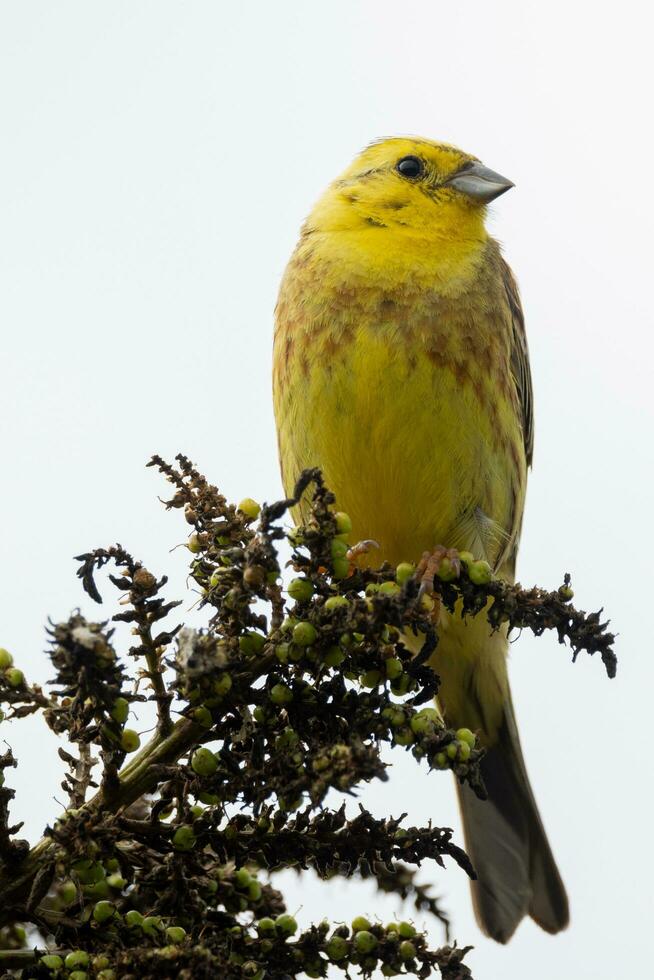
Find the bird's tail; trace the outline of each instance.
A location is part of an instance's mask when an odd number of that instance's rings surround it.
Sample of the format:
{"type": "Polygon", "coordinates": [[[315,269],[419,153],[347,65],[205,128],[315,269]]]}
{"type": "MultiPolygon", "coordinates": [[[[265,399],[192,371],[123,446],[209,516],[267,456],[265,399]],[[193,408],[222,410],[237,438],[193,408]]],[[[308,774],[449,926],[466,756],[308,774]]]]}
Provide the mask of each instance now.
{"type": "Polygon", "coordinates": [[[468,786],[457,785],[467,850],[478,876],[472,887],[473,904],[480,928],[497,942],[506,943],[523,917],[528,914],[547,932],[555,933],[565,928],[569,920],[568,899],[543,827],[527,775],[510,698],[508,693],[498,737],[482,761],[481,768],[489,799],[481,801],[468,786]]]}

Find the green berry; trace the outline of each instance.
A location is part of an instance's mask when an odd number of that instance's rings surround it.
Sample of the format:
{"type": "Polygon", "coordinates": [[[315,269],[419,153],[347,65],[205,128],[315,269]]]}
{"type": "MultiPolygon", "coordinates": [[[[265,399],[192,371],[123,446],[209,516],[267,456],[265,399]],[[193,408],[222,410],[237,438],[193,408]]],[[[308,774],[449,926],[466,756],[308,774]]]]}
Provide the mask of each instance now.
{"type": "Polygon", "coordinates": [[[325,950],[329,958],[333,961],[337,961],[342,959],[347,956],[349,949],[349,945],[346,939],[340,936],[332,936],[325,948],[325,950]]]}
{"type": "Polygon", "coordinates": [[[416,948],[414,944],[408,940],[404,940],[399,947],[399,953],[401,958],[406,961],[415,958],[416,954],[416,948]]]}
{"type": "Polygon", "coordinates": [[[187,548],[194,554],[198,554],[202,549],[202,545],[198,534],[194,532],[189,538],[187,544],[187,548]]]}
{"type": "Polygon", "coordinates": [[[242,973],[244,977],[248,978],[248,980],[263,980],[263,979],[267,972],[265,969],[259,967],[259,964],[255,961],[250,961],[243,962],[242,969],[242,973]]]}
{"type": "Polygon", "coordinates": [[[295,918],[291,914],[283,913],[276,917],[275,923],[276,929],[282,936],[289,936],[294,934],[297,930],[298,924],[295,918]]]}
{"type": "Polygon", "coordinates": [[[253,631],[248,631],[239,638],[239,648],[241,652],[248,656],[259,654],[262,650],[266,642],[266,638],[260,633],[253,631]]]}
{"type": "Polygon", "coordinates": [[[395,680],[401,676],[404,670],[404,667],[401,660],[397,658],[388,658],[384,664],[386,676],[391,680],[395,680]]]}
{"type": "Polygon", "coordinates": [[[469,578],[473,584],[480,585],[484,585],[490,583],[492,579],[492,569],[488,562],[481,560],[475,560],[468,567],[469,578]]]}
{"type": "Polygon", "coordinates": [[[294,644],[289,644],[289,658],[291,662],[296,663],[300,662],[303,659],[308,656],[309,652],[305,647],[294,644]]]}
{"type": "Polygon", "coordinates": [[[459,728],[456,732],[456,738],[460,741],[468,744],[470,748],[474,748],[476,741],[476,737],[474,733],[468,728],[459,728]]]}
{"type": "Polygon", "coordinates": [[[137,732],[132,729],[124,729],[122,733],[120,741],[121,747],[126,753],[131,753],[137,750],[140,746],[140,738],[137,732]]]}
{"type": "Polygon", "coordinates": [[[211,728],[213,724],[213,720],[211,712],[206,706],[202,705],[194,709],[192,713],[193,721],[205,728],[211,728]]]}
{"type": "Polygon", "coordinates": [[[129,712],[129,702],[123,696],[116,698],[110,713],[111,718],[119,724],[124,724],[127,720],[129,712]]]}
{"type": "Polygon", "coordinates": [[[413,744],[414,740],[414,735],[409,727],[401,729],[395,731],[394,736],[395,743],[401,746],[407,746],[413,744]]]}
{"type": "Polygon", "coordinates": [[[459,744],[456,740],[447,745],[446,750],[446,754],[449,759],[452,760],[456,759],[458,754],[459,748],[459,744]]]}
{"type": "Polygon", "coordinates": [[[440,561],[437,573],[438,577],[441,581],[448,582],[455,580],[458,576],[457,566],[453,563],[451,559],[444,557],[440,561]]]}
{"type": "Polygon", "coordinates": [[[344,512],[337,512],[335,515],[336,526],[338,534],[349,534],[352,530],[352,521],[348,514],[344,512]]]}
{"type": "Polygon", "coordinates": [[[103,899],[108,898],[110,891],[107,881],[103,878],[102,880],[94,884],[84,885],[82,889],[85,896],[91,899],[103,899]]]}
{"type": "Polygon", "coordinates": [[[378,942],[375,936],[370,932],[366,930],[357,931],[354,937],[354,945],[358,953],[366,954],[371,953],[377,946],[378,942]]]}
{"type": "Polygon", "coordinates": [[[213,689],[215,694],[219,696],[224,696],[230,691],[233,685],[233,681],[231,675],[228,673],[223,673],[213,682],[213,689]]]}
{"type": "Polygon", "coordinates": [[[249,885],[247,890],[249,899],[253,902],[257,902],[261,900],[262,894],[262,886],[256,879],[252,879],[249,885]]]}
{"type": "Polygon", "coordinates": [[[93,918],[97,923],[101,924],[114,917],[116,913],[116,908],[113,902],[104,900],[96,903],[93,910],[93,918]]]}
{"type": "Polygon", "coordinates": [[[248,520],[255,520],[259,515],[261,508],[257,502],[251,498],[244,498],[238,505],[237,510],[243,514],[248,520]]]}
{"type": "Polygon", "coordinates": [[[281,705],[289,704],[293,699],[293,693],[285,684],[279,683],[271,687],[270,696],[271,700],[274,704],[281,705]]]}
{"type": "Polygon", "coordinates": [[[382,717],[388,720],[389,723],[392,728],[399,728],[403,727],[406,721],[405,713],[399,708],[392,706],[390,706],[382,710],[382,717]]]}
{"type": "Polygon", "coordinates": [[[220,801],[220,797],[218,794],[207,792],[201,792],[198,796],[199,801],[205,805],[212,806],[217,805],[220,801]]]}
{"type": "Polygon", "coordinates": [[[25,679],[23,671],[15,667],[10,667],[4,672],[5,679],[9,687],[14,688],[24,687],[25,679]]]}
{"type": "Polygon", "coordinates": [[[127,884],[126,879],[119,873],[113,873],[107,876],[106,881],[110,888],[121,891],[124,889],[127,884]]]}
{"type": "Polygon", "coordinates": [[[331,543],[331,553],[332,559],[344,559],[347,554],[348,546],[346,542],[339,538],[334,538],[331,543]]]}
{"type": "Polygon", "coordinates": [[[81,950],[76,950],[69,953],[65,958],[64,964],[68,970],[72,970],[78,967],[85,967],[89,965],[90,958],[88,952],[81,950]]]}
{"type": "Polygon", "coordinates": [[[352,920],[351,925],[353,932],[366,931],[371,928],[371,924],[368,919],[364,916],[357,916],[352,920]]]}
{"type": "Polygon", "coordinates": [[[290,644],[286,642],[281,642],[283,643],[278,643],[275,647],[275,654],[278,660],[283,663],[287,663],[289,655],[290,649],[290,644]]]}
{"type": "Polygon", "coordinates": [[[212,775],[218,770],[218,762],[213,752],[209,749],[205,747],[201,747],[194,752],[191,761],[191,767],[196,774],[200,776],[207,777],[212,775]]]}
{"type": "Polygon", "coordinates": [[[468,742],[460,741],[458,743],[458,757],[460,761],[467,761],[471,754],[471,748],[468,742]]]}
{"type": "Polygon", "coordinates": [[[183,927],[177,926],[171,926],[166,929],[166,937],[171,943],[176,944],[182,943],[186,936],[186,931],[183,927]]]}
{"type": "Polygon", "coordinates": [[[152,915],[154,916],[148,916],[142,919],[141,926],[145,934],[151,937],[155,937],[159,932],[163,931],[163,925],[161,917],[152,915]]]}
{"type": "Polygon", "coordinates": [[[94,884],[104,879],[105,873],[103,866],[98,862],[92,861],[88,859],[82,859],[72,863],[72,869],[76,874],[79,880],[83,885],[94,884]]]}
{"type": "Polygon", "coordinates": [[[54,954],[48,954],[40,958],[40,963],[47,968],[54,971],[63,967],[64,961],[61,956],[54,954]]]}
{"type": "Polygon", "coordinates": [[[269,917],[264,917],[257,922],[256,927],[260,935],[274,934],[275,930],[275,923],[273,919],[269,917]]]}
{"type": "Polygon", "coordinates": [[[415,734],[426,734],[433,731],[435,727],[440,727],[442,723],[440,713],[434,708],[423,708],[414,715],[410,722],[410,727],[415,734]]]}
{"type": "Polygon", "coordinates": [[[324,604],[324,609],[330,611],[339,608],[347,607],[349,603],[346,597],[338,595],[328,597],[324,604]]]}
{"type": "Polygon", "coordinates": [[[76,970],[68,974],[68,980],[88,980],[89,975],[86,971],[82,970],[76,970]]]}
{"type": "Polygon", "coordinates": [[[103,969],[96,974],[96,980],[116,980],[117,976],[115,970],[111,969],[103,969]]]}
{"type": "Polygon", "coordinates": [[[373,689],[379,686],[382,678],[381,672],[378,670],[370,670],[363,674],[360,679],[362,686],[369,689],[373,689]]]}
{"type": "Polygon", "coordinates": [[[303,621],[297,623],[293,629],[293,641],[299,646],[305,647],[311,645],[317,639],[317,632],[315,628],[310,622],[303,621]]]}
{"type": "Polygon", "coordinates": [[[310,600],[314,592],[312,582],[305,578],[295,578],[289,583],[288,590],[289,596],[298,602],[304,602],[310,600]]]}
{"type": "Polygon", "coordinates": [[[4,648],[0,648],[0,670],[5,670],[13,665],[13,657],[9,651],[4,648]]]}
{"type": "Polygon", "coordinates": [[[396,581],[400,586],[413,577],[415,571],[415,567],[412,563],[403,562],[398,565],[396,569],[396,581]]]}
{"type": "Polygon", "coordinates": [[[324,658],[325,665],[332,667],[339,666],[345,658],[344,652],[337,646],[330,646],[324,658]]]}
{"type": "Polygon", "coordinates": [[[558,588],[558,593],[559,597],[564,601],[570,601],[574,596],[574,591],[570,586],[564,585],[558,588]]]}
{"type": "Polygon", "coordinates": [[[61,883],[58,891],[61,902],[66,907],[72,904],[77,898],[77,888],[75,884],[72,880],[68,879],[61,883]]]}
{"type": "Polygon", "coordinates": [[[380,594],[391,595],[398,595],[400,592],[400,587],[397,582],[391,581],[384,581],[379,587],[378,591],[380,594]]]}
{"type": "Polygon", "coordinates": [[[474,561],[474,557],[472,553],[468,551],[460,551],[459,554],[459,559],[462,564],[468,566],[474,561]]]}
{"type": "Polygon", "coordinates": [[[237,888],[244,891],[247,889],[252,879],[251,874],[244,868],[240,868],[235,871],[234,878],[234,882],[237,888]]]}
{"type": "Polygon", "coordinates": [[[182,851],[188,851],[192,850],[196,842],[196,838],[192,827],[187,825],[183,825],[175,831],[172,840],[173,847],[177,850],[182,851]]]}
{"type": "Polygon", "coordinates": [[[333,574],[334,578],[338,580],[347,579],[350,575],[350,563],[347,558],[343,557],[344,558],[334,558],[332,562],[333,574]]]}
{"type": "Polygon", "coordinates": [[[125,924],[130,928],[140,927],[142,925],[144,918],[140,911],[133,909],[127,912],[124,917],[125,924]]]}
{"type": "Polygon", "coordinates": [[[416,930],[414,926],[410,923],[406,921],[402,921],[399,923],[399,927],[398,931],[402,939],[410,939],[416,936],[416,930]]]}
{"type": "Polygon", "coordinates": [[[443,752],[439,752],[434,755],[432,761],[432,765],[436,768],[443,769],[448,767],[448,760],[447,755],[443,752]]]}

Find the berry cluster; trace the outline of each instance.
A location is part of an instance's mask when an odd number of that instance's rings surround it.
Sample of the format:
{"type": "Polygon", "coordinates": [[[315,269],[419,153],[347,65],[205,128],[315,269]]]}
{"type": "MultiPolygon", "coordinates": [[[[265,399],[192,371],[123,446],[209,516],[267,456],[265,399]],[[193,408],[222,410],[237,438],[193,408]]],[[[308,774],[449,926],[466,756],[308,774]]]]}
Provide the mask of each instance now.
{"type": "Polygon", "coordinates": [[[369,780],[389,778],[380,754],[385,743],[408,751],[430,772],[447,769],[484,797],[478,765],[484,751],[474,731],[448,729],[433,702],[439,681],[430,664],[438,644],[436,604],[489,618],[491,624],[555,630],[576,649],[599,650],[610,673],[614,663],[610,636],[599,619],[573,610],[569,580],[555,593],[520,589],[495,579],[486,563],[466,554],[440,560],[429,592],[421,588],[420,570],[409,563],[371,568],[359,560],[362,550],[350,537],[352,524],[314,470],[304,473],[292,498],[261,507],[249,497],[233,507],[184,456],[171,466],[156,456],[152,462],[175,488],[167,507],[181,511],[190,527],[191,581],[207,620],[201,630],[163,623],[181,603],[164,599],[165,576],[159,579],[119,545],[80,555],[79,576],[89,597],[100,602],[97,572],[110,564],[119,572],[108,577],[122,598],[112,622],[128,623],[133,644],[123,650],[111,625],[76,614],[49,629],[54,680],[48,693],[28,683],[9,652],[0,648],[0,697],[9,721],[40,711],[50,728],[69,742],[59,753],[68,768],[63,785],[70,803],[34,847],[19,839],[8,813],[13,794],[4,775],[17,763],[10,751],[0,757],[0,967],[19,977],[118,980],[122,978],[204,978],[325,977],[332,967],[369,974],[431,976],[437,969],[446,980],[469,978],[464,949],[448,945],[435,950],[409,920],[384,925],[359,915],[351,924],[322,922],[302,930],[275,885],[275,872],[286,867],[311,868],[324,879],[359,875],[447,923],[444,912],[414,876],[423,863],[452,861],[472,876],[475,871],[448,829],[405,825],[405,815],[378,820],[361,805],[357,814],[329,805],[328,793],[348,794],[369,780]],[[146,699],[156,705],[157,726],[147,741],[138,733],[137,705],[146,699]],[[292,550],[290,583],[283,588],[278,547],[287,538],[292,550]],[[304,523],[289,529],[282,520],[302,499],[304,523]]]}

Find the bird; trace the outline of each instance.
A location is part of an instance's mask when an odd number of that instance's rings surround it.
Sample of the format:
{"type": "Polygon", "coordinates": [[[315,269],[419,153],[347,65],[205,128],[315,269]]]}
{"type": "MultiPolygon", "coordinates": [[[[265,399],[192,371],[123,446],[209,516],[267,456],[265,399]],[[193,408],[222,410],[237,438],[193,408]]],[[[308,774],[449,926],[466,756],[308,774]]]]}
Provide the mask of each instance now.
{"type": "MultiPolygon", "coordinates": [[[[453,145],[416,137],[391,137],[369,144],[319,198],[306,220],[282,278],[276,309],[273,349],[273,395],[282,479],[289,495],[301,470],[318,466],[339,507],[351,518],[353,540],[375,540],[375,561],[414,561],[439,546],[487,560],[496,576],[513,583],[529,469],[533,454],[533,392],[524,320],[516,279],[486,225],[488,205],[515,184],[453,145]]],[[[509,687],[507,629],[492,632],[483,615],[465,619],[441,609],[433,667],[440,677],[438,704],[447,726],[473,729],[485,751],[480,767],[489,798],[481,801],[468,786],[457,785],[466,846],[478,878],[471,884],[473,907],[482,932],[505,944],[526,915],[551,934],[564,929],[569,921],[568,899],[543,826],[526,771],[509,687]]]]}

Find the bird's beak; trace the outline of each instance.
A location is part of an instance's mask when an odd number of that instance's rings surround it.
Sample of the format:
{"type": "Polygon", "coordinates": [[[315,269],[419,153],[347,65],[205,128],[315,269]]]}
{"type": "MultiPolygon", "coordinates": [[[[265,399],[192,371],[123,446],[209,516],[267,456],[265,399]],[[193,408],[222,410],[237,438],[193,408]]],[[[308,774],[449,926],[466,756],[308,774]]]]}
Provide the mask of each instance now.
{"type": "Polygon", "coordinates": [[[489,203],[510,189],[515,186],[510,180],[477,162],[472,162],[459,171],[446,181],[446,185],[454,188],[481,203],[489,203]]]}

